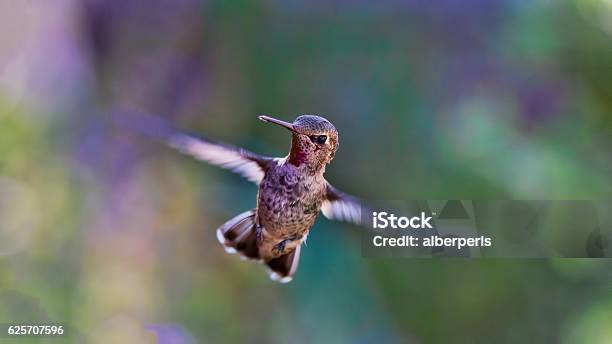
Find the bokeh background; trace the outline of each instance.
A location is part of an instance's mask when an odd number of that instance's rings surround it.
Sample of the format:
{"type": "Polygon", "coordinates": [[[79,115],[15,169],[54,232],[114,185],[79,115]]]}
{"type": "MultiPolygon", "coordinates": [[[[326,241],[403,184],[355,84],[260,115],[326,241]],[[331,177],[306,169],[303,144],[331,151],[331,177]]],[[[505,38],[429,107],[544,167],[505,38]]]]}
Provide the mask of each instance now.
{"type": "MultiPolygon", "coordinates": [[[[132,1],[8,0],[0,2],[0,323],[55,322],[68,324],[72,342],[117,343],[159,342],[164,343],[370,343],[377,342],[442,343],[612,343],[612,265],[608,259],[572,260],[524,260],[362,259],[357,228],[321,218],[311,233],[295,281],[285,286],[269,281],[262,267],[225,254],[215,239],[215,229],[225,220],[255,205],[256,187],[235,174],[189,159],[160,144],[115,126],[108,113],[127,107],[155,115],[182,129],[274,156],[284,155],[290,142],[286,131],[258,122],[256,114],[271,114],[290,121],[300,113],[320,113],[332,121],[341,132],[341,147],[326,176],[339,188],[365,199],[609,199],[612,191],[612,0],[540,1],[398,1],[132,1]]],[[[39,342],[31,338],[15,342],[39,342]]]]}

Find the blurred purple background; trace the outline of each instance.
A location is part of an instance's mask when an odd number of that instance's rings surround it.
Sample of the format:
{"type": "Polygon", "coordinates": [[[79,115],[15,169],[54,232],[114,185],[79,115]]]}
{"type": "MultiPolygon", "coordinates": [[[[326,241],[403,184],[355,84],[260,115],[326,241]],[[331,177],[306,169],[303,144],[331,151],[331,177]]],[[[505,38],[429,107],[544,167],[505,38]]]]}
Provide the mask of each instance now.
{"type": "Polygon", "coordinates": [[[610,199],[612,164],[612,2],[607,0],[573,1],[258,1],[56,1],[8,0],[0,4],[0,323],[23,321],[67,323],[73,330],[72,341],[189,343],[196,342],[443,342],[479,343],[498,342],[602,343],[612,341],[612,271],[608,261],[412,260],[362,260],[357,229],[320,218],[309,239],[296,280],[287,286],[271,283],[260,266],[226,255],[215,239],[214,230],[228,218],[255,205],[255,186],[230,173],[189,159],[161,145],[116,126],[110,116],[116,109],[136,109],[153,114],[180,128],[264,154],[282,156],[289,147],[289,135],[261,124],[255,116],[268,113],[290,121],[300,113],[318,113],[330,119],[340,131],[341,147],[326,176],[342,190],[370,199],[610,199]]]}

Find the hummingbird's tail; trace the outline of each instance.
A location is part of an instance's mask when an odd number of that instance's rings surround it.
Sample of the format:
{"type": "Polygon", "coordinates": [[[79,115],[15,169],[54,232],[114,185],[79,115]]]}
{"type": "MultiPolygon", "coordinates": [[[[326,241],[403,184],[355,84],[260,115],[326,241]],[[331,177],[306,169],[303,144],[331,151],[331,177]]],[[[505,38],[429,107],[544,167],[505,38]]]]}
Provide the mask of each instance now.
{"type": "Polygon", "coordinates": [[[217,237],[220,242],[228,253],[239,253],[243,256],[250,259],[260,259],[258,244],[257,246],[257,236],[255,228],[255,209],[252,209],[236,216],[221,226],[217,231],[217,237]]]}
{"type": "Polygon", "coordinates": [[[268,268],[268,272],[271,279],[283,283],[287,283],[291,281],[295,272],[296,272],[299,262],[301,245],[298,245],[293,251],[277,258],[265,261],[268,268]]]}
{"type": "Polygon", "coordinates": [[[217,231],[217,237],[220,242],[228,253],[239,253],[244,257],[250,259],[262,260],[267,267],[271,279],[284,283],[291,281],[293,276],[297,269],[300,255],[300,246],[298,245],[295,249],[288,253],[277,258],[269,259],[260,255],[257,237],[256,222],[256,210],[252,209],[236,216],[221,226],[217,231]]]}

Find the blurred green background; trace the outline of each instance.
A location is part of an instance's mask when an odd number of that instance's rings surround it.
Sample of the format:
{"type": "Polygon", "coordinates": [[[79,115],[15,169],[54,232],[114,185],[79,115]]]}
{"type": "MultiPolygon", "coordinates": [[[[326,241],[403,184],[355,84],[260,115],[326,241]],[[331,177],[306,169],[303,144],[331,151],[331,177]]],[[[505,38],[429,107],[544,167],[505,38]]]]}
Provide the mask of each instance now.
{"type": "MultiPolygon", "coordinates": [[[[116,127],[109,119],[109,109],[131,107],[154,114],[185,130],[277,157],[287,153],[289,134],[257,121],[257,114],[271,114],[288,121],[303,113],[319,113],[334,123],[341,133],[341,147],[326,175],[340,189],[366,199],[609,199],[612,191],[612,0],[548,1],[398,1],[157,1],[140,2],[7,0],[0,2],[0,323],[51,322],[68,324],[72,342],[113,343],[312,343],[612,343],[612,266],[609,260],[451,260],[435,259],[373,260],[361,258],[358,228],[320,218],[309,236],[295,280],[286,286],[269,281],[261,266],[225,254],[215,238],[215,229],[227,219],[255,205],[256,186],[229,172],[191,160],[166,147],[116,127]]],[[[13,342],[40,342],[32,338],[13,342]]]]}

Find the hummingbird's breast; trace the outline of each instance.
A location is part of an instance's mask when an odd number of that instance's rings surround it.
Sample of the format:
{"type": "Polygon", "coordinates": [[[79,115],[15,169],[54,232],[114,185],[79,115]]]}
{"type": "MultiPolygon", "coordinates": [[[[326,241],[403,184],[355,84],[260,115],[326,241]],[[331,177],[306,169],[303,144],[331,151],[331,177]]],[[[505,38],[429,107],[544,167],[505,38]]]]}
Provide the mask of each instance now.
{"type": "Polygon", "coordinates": [[[258,196],[258,221],[265,229],[268,234],[280,240],[291,239],[300,242],[314,223],[321,207],[326,188],[326,183],[322,175],[310,175],[303,169],[282,161],[278,165],[268,170],[264,178],[260,184],[258,196]]]}

